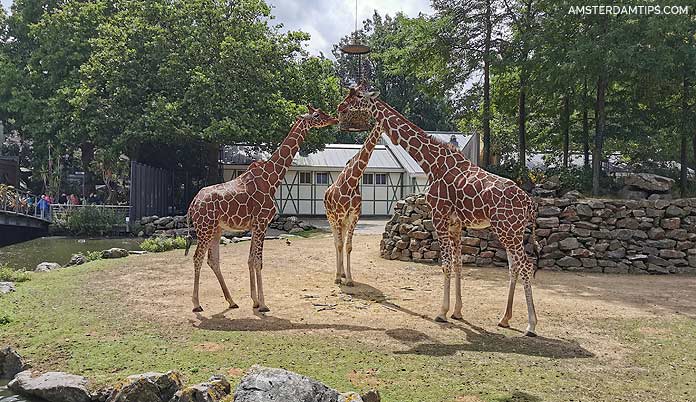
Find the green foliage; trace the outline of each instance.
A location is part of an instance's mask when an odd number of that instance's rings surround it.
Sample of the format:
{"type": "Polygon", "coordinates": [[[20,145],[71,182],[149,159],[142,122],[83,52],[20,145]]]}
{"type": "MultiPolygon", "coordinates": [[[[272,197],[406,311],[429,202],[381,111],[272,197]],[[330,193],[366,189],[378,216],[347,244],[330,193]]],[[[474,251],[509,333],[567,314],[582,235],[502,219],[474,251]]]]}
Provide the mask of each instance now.
{"type": "Polygon", "coordinates": [[[186,239],[183,237],[171,237],[167,238],[163,237],[152,237],[143,241],[140,245],[140,249],[150,252],[162,252],[171,250],[176,249],[186,249],[186,239]]]}
{"type": "Polygon", "coordinates": [[[85,257],[88,262],[102,259],[102,252],[100,251],[88,251],[85,255],[85,257]]]}
{"type": "Polygon", "coordinates": [[[9,313],[3,312],[1,313],[0,314],[0,326],[3,325],[10,324],[13,320],[13,315],[12,317],[9,313]]]}
{"type": "Polygon", "coordinates": [[[23,282],[31,280],[31,273],[25,271],[15,270],[11,269],[8,265],[0,265],[0,282],[23,282]]]}
{"type": "Polygon", "coordinates": [[[66,212],[66,216],[63,221],[57,222],[58,226],[76,236],[93,235],[103,235],[110,232],[113,226],[121,223],[117,215],[112,209],[95,206],[89,206],[70,209],[66,212]]]}

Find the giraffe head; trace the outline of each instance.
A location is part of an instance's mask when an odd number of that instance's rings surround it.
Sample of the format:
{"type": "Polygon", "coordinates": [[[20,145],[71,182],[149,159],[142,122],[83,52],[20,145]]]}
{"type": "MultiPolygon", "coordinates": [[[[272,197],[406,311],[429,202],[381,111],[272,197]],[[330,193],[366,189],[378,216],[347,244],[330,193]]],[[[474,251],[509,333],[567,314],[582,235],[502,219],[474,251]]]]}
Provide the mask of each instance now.
{"type": "MultiPolygon", "coordinates": [[[[342,102],[338,106],[337,111],[339,115],[349,110],[362,109],[369,110],[373,117],[375,117],[376,107],[376,102],[379,97],[380,92],[376,90],[368,90],[366,84],[363,82],[350,88],[350,92],[342,102]]],[[[390,138],[394,144],[397,144],[396,138],[389,134],[390,138]]]]}
{"type": "Polygon", "coordinates": [[[309,122],[310,128],[320,128],[329,126],[337,124],[339,122],[338,119],[325,113],[322,110],[313,108],[311,105],[307,105],[308,113],[302,115],[297,118],[303,119],[309,122]]]}

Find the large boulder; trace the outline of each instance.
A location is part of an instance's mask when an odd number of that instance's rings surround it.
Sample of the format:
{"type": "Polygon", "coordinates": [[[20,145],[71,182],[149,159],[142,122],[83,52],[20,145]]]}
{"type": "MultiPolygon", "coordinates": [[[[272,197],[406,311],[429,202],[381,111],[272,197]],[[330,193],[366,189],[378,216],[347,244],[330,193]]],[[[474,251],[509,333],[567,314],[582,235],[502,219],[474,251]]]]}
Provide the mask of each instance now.
{"type": "Polygon", "coordinates": [[[0,282],[0,295],[9,293],[15,291],[15,284],[12,282],[0,282]]]}
{"type": "Polygon", "coordinates": [[[59,264],[54,262],[43,262],[39,264],[35,267],[35,272],[47,272],[55,270],[62,268],[63,267],[59,264]]]}
{"type": "Polygon", "coordinates": [[[283,369],[269,368],[254,365],[235,390],[234,402],[276,402],[280,401],[287,402],[362,402],[360,396],[354,393],[342,394],[313,379],[283,369]]]}
{"type": "Polygon", "coordinates": [[[127,257],[129,254],[128,250],[121,248],[112,248],[107,250],[103,250],[101,256],[103,259],[107,259],[120,258],[127,257]]]}
{"type": "Polygon", "coordinates": [[[669,192],[675,180],[666,177],[648,173],[632,173],[624,178],[624,183],[633,187],[650,192],[669,192]]]}
{"type": "Polygon", "coordinates": [[[73,254],[67,265],[68,266],[73,266],[85,264],[87,262],[87,258],[82,254],[80,253],[76,253],[78,254],[73,254]]]}
{"type": "Polygon", "coordinates": [[[56,402],[90,402],[91,398],[87,386],[87,379],[81,376],[60,372],[49,372],[38,375],[34,375],[30,370],[19,372],[8,385],[9,389],[19,394],[31,397],[40,398],[47,401],[56,402]]]}
{"type": "Polygon", "coordinates": [[[21,356],[16,351],[7,345],[6,347],[0,349],[0,379],[12,379],[19,373],[23,371],[27,368],[25,363],[21,356]]]}
{"type": "Polygon", "coordinates": [[[230,384],[224,376],[213,376],[206,382],[187,387],[175,393],[175,394],[171,402],[218,402],[230,394],[231,388],[230,384]]]}
{"type": "Polygon", "coordinates": [[[125,383],[115,388],[107,400],[109,402],[166,402],[170,401],[177,391],[181,389],[182,383],[179,372],[170,371],[166,373],[157,373],[151,372],[129,376],[125,383]]]}

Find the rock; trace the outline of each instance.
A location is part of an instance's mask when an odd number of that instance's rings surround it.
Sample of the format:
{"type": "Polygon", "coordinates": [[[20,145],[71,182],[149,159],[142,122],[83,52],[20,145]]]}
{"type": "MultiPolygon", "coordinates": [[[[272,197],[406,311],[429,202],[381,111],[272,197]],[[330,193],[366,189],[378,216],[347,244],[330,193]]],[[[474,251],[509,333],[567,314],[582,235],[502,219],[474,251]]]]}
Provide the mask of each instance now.
{"type": "Polygon", "coordinates": [[[8,346],[0,349],[0,379],[12,379],[19,373],[25,370],[27,367],[23,359],[15,350],[8,346]]]}
{"type": "Polygon", "coordinates": [[[206,382],[187,387],[176,392],[171,402],[218,402],[230,394],[231,388],[230,384],[224,376],[213,376],[206,382]]]}
{"type": "Polygon", "coordinates": [[[561,209],[555,206],[551,206],[549,205],[547,206],[540,206],[538,210],[538,216],[540,217],[544,217],[557,216],[561,213],[561,209]]]}
{"type": "Polygon", "coordinates": [[[416,239],[421,240],[426,239],[430,237],[430,233],[426,231],[415,231],[410,233],[409,232],[409,236],[416,239]]]}
{"type": "Polygon", "coordinates": [[[585,204],[577,204],[576,207],[576,211],[579,217],[592,217],[593,215],[593,211],[591,207],[589,205],[585,204]]]}
{"type": "Polygon", "coordinates": [[[540,228],[555,228],[559,226],[559,221],[558,217],[550,217],[546,218],[537,218],[537,226],[540,228]]]}
{"type": "Polygon", "coordinates": [[[648,232],[648,238],[652,239],[653,240],[660,240],[665,238],[665,232],[662,228],[656,227],[652,227],[648,232]]]}
{"type": "Polygon", "coordinates": [[[90,402],[91,398],[87,386],[87,379],[81,376],[74,375],[61,372],[49,372],[34,376],[30,370],[19,372],[8,385],[9,389],[19,394],[27,396],[39,398],[53,402],[90,402]]]}
{"type": "Polygon", "coordinates": [[[267,368],[256,365],[251,368],[247,375],[243,377],[235,391],[234,402],[349,402],[362,402],[361,398],[353,394],[347,397],[315,380],[283,369],[267,368]]]}
{"type": "Polygon", "coordinates": [[[570,256],[567,256],[560,258],[557,262],[558,265],[562,267],[578,267],[582,266],[582,264],[580,260],[576,258],[570,256]]]}
{"type": "Polygon", "coordinates": [[[151,372],[129,376],[125,383],[115,388],[115,389],[107,400],[109,402],[169,402],[182,385],[179,372],[170,371],[166,373],[157,373],[151,372]]]}
{"type": "Polygon", "coordinates": [[[624,179],[624,184],[632,186],[636,188],[650,192],[669,192],[675,180],[666,177],[648,173],[633,173],[628,175],[624,179]]]}
{"type": "Polygon", "coordinates": [[[57,270],[63,267],[59,264],[54,262],[43,262],[39,264],[35,268],[34,272],[48,272],[53,270],[57,270]]]}
{"type": "Polygon", "coordinates": [[[381,398],[379,393],[378,391],[373,389],[361,394],[361,399],[362,397],[363,402],[381,402],[381,398]]]}
{"type": "Polygon", "coordinates": [[[294,234],[299,233],[304,231],[305,230],[301,227],[295,227],[289,230],[290,235],[291,234],[294,234]]]}
{"type": "Polygon", "coordinates": [[[153,223],[149,223],[144,225],[144,232],[145,236],[151,236],[156,231],[156,227],[153,223]]]}
{"type": "Polygon", "coordinates": [[[575,190],[573,190],[566,192],[563,196],[563,198],[576,199],[584,198],[584,196],[579,191],[575,190]]]}
{"type": "Polygon", "coordinates": [[[76,253],[78,254],[73,254],[67,265],[68,266],[72,266],[81,265],[87,262],[87,261],[86,257],[82,254],[80,253],[76,253]]]}
{"type": "Polygon", "coordinates": [[[680,251],[668,249],[663,249],[659,251],[659,257],[661,257],[667,259],[680,259],[685,257],[686,255],[685,253],[680,251]]]}
{"type": "Polygon", "coordinates": [[[671,205],[666,208],[665,212],[665,216],[669,218],[676,217],[683,217],[687,215],[687,212],[683,209],[675,205],[671,205]]]}
{"type": "Polygon", "coordinates": [[[559,242],[559,249],[562,250],[570,250],[575,249],[581,247],[581,246],[577,239],[573,237],[569,237],[559,242]]]}
{"type": "Polygon", "coordinates": [[[677,217],[673,218],[666,218],[661,220],[661,224],[662,228],[669,230],[673,229],[677,229],[680,227],[681,219],[677,217]]]}
{"type": "Polygon", "coordinates": [[[102,251],[101,256],[104,259],[110,259],[127,257],[129,254],[128,250],[127,250],[120,248],[110,248],[112,249],[104,250],[102,251]]]}
{"type": "Polygon", "coordinates": [[[12,292],[16,290],[14,282],[0,282],[0,295],[5,294],[12,292]]]}
{"type": "Polygon", "coordinates": [[[624,199],[631,200],[640,200],[648,198],[648,193],[644,191],[633,189],[629,186],[625,186],[620,190],[619,196],[624,199]]]}

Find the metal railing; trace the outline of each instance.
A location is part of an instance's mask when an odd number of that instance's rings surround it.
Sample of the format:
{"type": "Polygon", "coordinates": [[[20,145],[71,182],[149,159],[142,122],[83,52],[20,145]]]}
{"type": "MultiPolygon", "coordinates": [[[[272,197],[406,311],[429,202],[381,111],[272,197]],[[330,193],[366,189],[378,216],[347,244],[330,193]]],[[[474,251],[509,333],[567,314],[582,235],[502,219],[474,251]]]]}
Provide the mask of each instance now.
{"type": "Polygon", "coordinates": [[[39,209],[38,205],[39,197],[30,193],[16,188],[12,186],[4,185],[0,185],[0,211],[28,216],[51,222],[50,206],[44,210],[39,209]]]}
{"type": "Polygon", "coordinates": [[[128,221],[130,206],[128,205],[111,205],[89,204],[51,204],[52,218],[53,222],[65,222],[70,214],[80,209],[89,208],[94,208],[108,210],[114,213],[117,221],[122,223],[117,224],[118,228],[113,229],[121,229],[126,232],[128,228],[128,221]]]}

